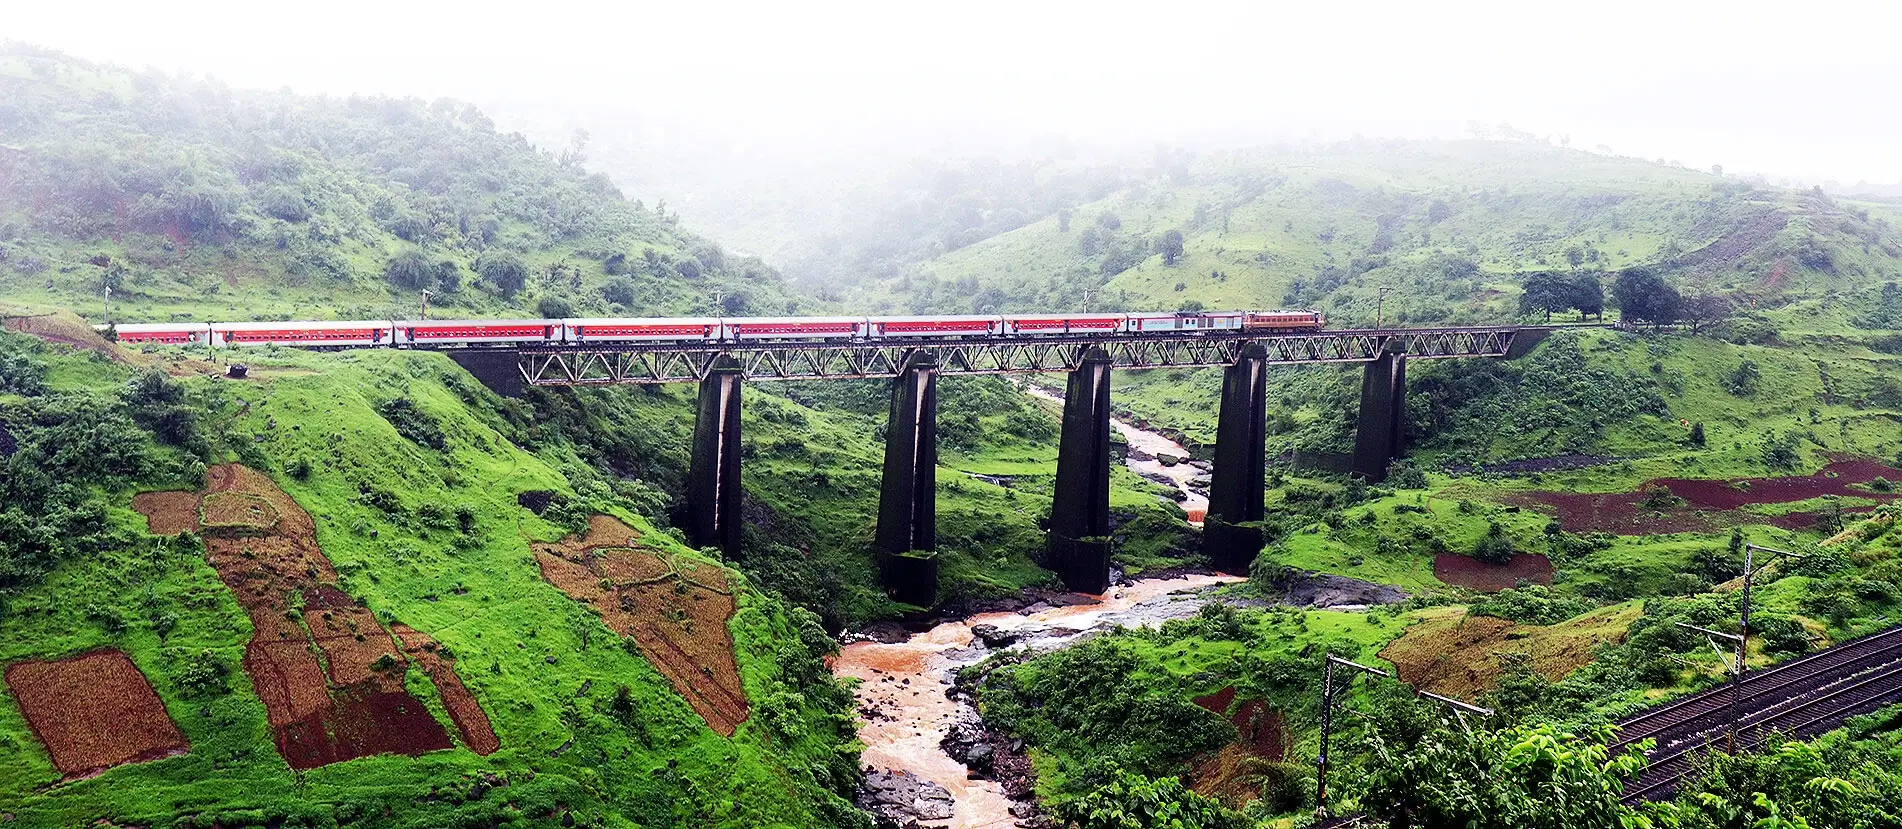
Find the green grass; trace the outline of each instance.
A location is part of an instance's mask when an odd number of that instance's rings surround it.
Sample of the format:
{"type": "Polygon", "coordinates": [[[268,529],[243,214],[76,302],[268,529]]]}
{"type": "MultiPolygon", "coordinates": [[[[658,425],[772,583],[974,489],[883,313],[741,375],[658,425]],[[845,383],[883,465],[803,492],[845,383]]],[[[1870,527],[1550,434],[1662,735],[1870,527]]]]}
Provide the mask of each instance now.
{"type": "MultiPolygon", "coordinates": [[[[111,516],[135,538],[126,547],[65,565],[15,599],[0,622],[0,661],[58,657],[101,646],[122,647],[145,672],[192,744],[186,756],[114,769],[93,780],[54,786],[57,777],[11,703],[0,707],[0,794],[22,826],[69,826],[100,819],[158,825],[193,814],[224,814],[223,826],[281,819],[432,827],[474,822],[557,823],[564,809],[589,826],[813,826],[832,820],[844,804],[831,790],[853,769],[851,730],[822,692],[806,686],[799,628],[783,604],[744,588],[731,627],[753,716],[730,741],[710,731],[664,678],[585,609],[541,580],[527,542],[556,539],[570,531],[520,508],[514,498],[525,490],[572,491],[560,471],[508,441],[476,412],[499,405],[438,354],[365,352],[345,355],[258,354],[259,381],[195,380],[194,392],[228,417],[221,438],[271,474],[316,519],[320,544],[339,572],[342,587],[381,615],[414,626],[455,652],[459,674],[486,709],[503,747],[486,759],[459,748],[418,757],[372,757],[293,774],[274,751],[264,712],[241,672],[233,671],[230,692],[208,699],[189,699],[175,678],[185,657],[209,648],[236,667],[250,633],[245,617],[198,551],[180,550],[142,537],[143,519],[121,505],[111,516]],[[402,394],[441,424],[449,449],[440,453],[409,443],[375,412],[377,404],[402,394]],[[417,516],[425,504],[467,505],[478,517],[473,534],[433,528],[417,516]],[[639,715],[624,725],[606,706],[619,686],[631,688],[639,715]],[[511,785],[471,794],[469,780],[493,772],[511,785]],[[381,489],[401,505],[387,510],[368,505],[362,492],[381,489]],[[308,481],[280,471],[300,457],[312,463],[308,481]],[[176,625],[162,638],[151,620],[176,615],[176,625]]],[[[609,502],[602,504],[678,553],[692,556],[634,514],[609,502]]]]}

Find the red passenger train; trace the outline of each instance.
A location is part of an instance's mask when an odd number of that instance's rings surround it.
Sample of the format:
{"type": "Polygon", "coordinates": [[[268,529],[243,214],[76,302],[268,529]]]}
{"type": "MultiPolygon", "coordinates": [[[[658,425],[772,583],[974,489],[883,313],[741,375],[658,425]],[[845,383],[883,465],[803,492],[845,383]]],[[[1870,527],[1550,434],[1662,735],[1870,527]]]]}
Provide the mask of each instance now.
{"type": "Polygon", "coordinates": [[[1158,335],[1201,336],[1236,332],[1278,334],[1314,333],[1324,329],[1326,320],[1318,311],[1157,312],[999,315],[545,319],[130,324],[98,327],[115,334],[119,342],[238,347],[269,345],[314,348],[561,345],[600,343],[681,343],[929,341],[948,339],[1031,339],[1085,335],[1158,335]]]}

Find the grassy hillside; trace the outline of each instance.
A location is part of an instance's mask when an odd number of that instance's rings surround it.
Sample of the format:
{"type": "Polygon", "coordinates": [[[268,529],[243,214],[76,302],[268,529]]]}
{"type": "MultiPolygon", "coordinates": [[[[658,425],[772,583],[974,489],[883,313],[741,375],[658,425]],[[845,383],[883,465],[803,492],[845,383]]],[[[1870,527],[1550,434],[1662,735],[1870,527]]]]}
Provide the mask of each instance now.
{"type": "MultiPolygon", "coordinates": [[[[713,731],[660,672],[594,612],[543,579],[529,545],[573,534],[592,512],[627,520],[651,549],[686,562],[697,559],[610,492],[576,491],[557,466],[509,441],[503,404],[438,355],[387,352],[257,355],[251,380],[147,380],[159,396],[119,391],[141,371],[91,354],[66,354],[8,334],[9,394],[0,395],[0,418],[18,441],[4,483],[18,487],[34,472],[59,476],[78,508],[100,510],[98,530],[49,550],[21,547],[19,533],[7,532],[0,662],[64,657],[102,647],[119,648],[143,671],[192,747],[182,756],[113,769],[91,779],[63,783],[12,704],[0,705],[0,797],[17,826],[68,826],[100,820],[136,825],[318,825],[852,826],[858,819],[845,800],[857,775],[848,696],[832,683],[819,659],[832,645],[812,617],[758,591],[743,575],[728,570],[738,607],[728,626],[751,715],[730,739],[713,731]],[[193,538],[157,540],[128,502],[139,489],[196,488],[205,461],[238,461],[267,473],[316,523],[316,541],[339,575],[336,587],[388,624],[401,622],[438,641],[491,722],[502,747],[486,757],[459,747],[416,756],[384,755],[294,773],[280,758],[243,662],[252,626],[193,538]],[[122,432],[136,458],[103,475],[88,465],[87,435],[64,427],[76,411],[92,411],[122,432]],[[540,515],[517,502],[522,493],[544,493],[540,515]]],[[[443,720],[442,703],[414,663],[405,684],[443,720]]],[[[56,511],[15,512],[9,503],[8,520],[45,524],[62,520],[56,511]]]]}
{"type": "Polygon", "coordinates": [[[1661,265],[1688,291],[1741,294],[1761,305],[1828,291],[1854,296],[1902,273],[1902,243],[1893,206],[1836,199],[1645,162],[1527,143],[1362,141],[1328,146],[1172,156],[1106,197],[1047,212],[1027,225],[921,261],[845,297],[851,307],[913,311],[1023,310],[1059,307],[1092,308],[1313,307],[1326,311],[1337,325],[1370,325],[1384,304],[1384,321],[1401,324],[1495,321],[1517,316],[1517,276],[1544,270],[1614,270],[1638,264],[1661,265]],[[1167,262],[1161,240],[1172,231],[1182,234],[1182,254],[1167,262]]]}
{"type": "MultiPolygon", "coordinates": [[[[901,611],[877,586],[871,546],[882,470],[888,385],[877,381],[757,383],[745,390],[742,431],[743,479],[748,495],[744,569],[835,625],[891,616],[901,611]]],[[[941,381],[938,519],[942,603],[999,595],[1027,585],[1054,585],[1053,575],[1039,566],[1055,476],[1057,415],[997,378],[946,378],[941,381]]],[[[516,415],[523,441],[573,456],[571,472],[628,495],[659,519],[678,513],[689,457],[694,410],[690,386],[534,391],[516,415]]],[[[1163,490],[1119,465],[1112,476],[1112,506],[1119,517],[1117,565],[1131,572],[1194,559],[1197,545],[1163,490]]]]}
{"type": "Polygon", "coordinates": [[[675,219],[627,199],[604,176],[588,172],[581,145],[556,154],[501,132],[475,107],[450,100],[336,99],[230,89],[217,82],[98,65],[16,44],[0,49],[0,291],[17,304],[67,307],[99,321],[109,285],[115,321],[414,317],[425,288],[438,315],[529,316],[546,299],[583,313],[648,314],[726,312],[782,313],[789,302],[776,272],[754,258],[727,257],[717,245],[679,229],[675,219]]]}

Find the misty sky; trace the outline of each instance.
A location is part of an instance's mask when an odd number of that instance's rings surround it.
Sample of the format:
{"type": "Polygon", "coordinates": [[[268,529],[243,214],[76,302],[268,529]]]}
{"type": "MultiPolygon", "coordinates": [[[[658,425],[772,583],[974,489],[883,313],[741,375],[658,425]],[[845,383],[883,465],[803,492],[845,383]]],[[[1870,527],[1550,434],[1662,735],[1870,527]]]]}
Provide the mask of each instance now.
{"type": "Polygon", "coordinates": [[[1571,146],[1813,180],[1901,182],[1902,3],[1514,2],[1510,3],[1034,2],[735,3],[682,0],[661,4],[327,2],[4,2],[0,36],[138,68],[213,74],[234,86],[466,99],[493,110],[502,126],[548,141],[576,127],[627,129],[628,119],[676,143],[703,141],[786,156],[1000,148],[1057,138],[1121,148],[1157,143],[1223,144],[1351,136],[1464,136],[1473,120],[1571,139],[1571,146]]]}

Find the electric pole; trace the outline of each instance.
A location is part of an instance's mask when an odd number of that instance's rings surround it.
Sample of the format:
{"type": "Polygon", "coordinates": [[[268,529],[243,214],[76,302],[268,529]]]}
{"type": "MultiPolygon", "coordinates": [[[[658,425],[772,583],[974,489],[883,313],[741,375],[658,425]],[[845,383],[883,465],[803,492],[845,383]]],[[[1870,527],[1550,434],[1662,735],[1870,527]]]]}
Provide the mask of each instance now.
{"type": "Polygon", "coordinates": [[[428,306],[428,302],[433,293],[425,289],[420,292],[421,301],[420,318],[423,321],[427,321],[428,306]]]}
{"type": "Polygon", "coordinates": [[[1729,705],[1729,724],[1727,730],[1727,753],[1735,754],[1741,704],[1742,669],[1746,658],[1746,640],[1743,636],[1720,632],[1683,622],[1676,622],[1677,626],[1706,634],[1708,642],[1724,664],[1731,677],[1731,697],[1729,705]],[[1736,648],[1734,661],[1726,656],[1716,643],[1717,637],[1733,642],[1736,648]]]}
{"type": "Polygon", "coordinates": [[[1390,286],[1380,286],[1376,288],[1377,302],[1376,323],[1375,328],[1378,329],[1382,328],[1384,317],[1384,298],[1387,293],[1394,289],[1390,286]]]}
{"type": "Polygon", "coordinates": [[[109,326],[112,322],[111,305],[112,286],[108,285],[103,286],[104,292],[104,297],[105,309],[104,311],[105,321],[109,326]]]}
{"type": "Polygon", "coordinates": [[[1316,807],[1318,816],[1326,817],[1326,782],[1329,765],[1329,754],[1335,693],[1335,669],[1337,665],[1377,676],[1391,678],[1392,674],[1384,670],[1363,665],[1327,653],[1325,658],[1321,718],[1320,750],[1317,756],[1316,807]]]}

